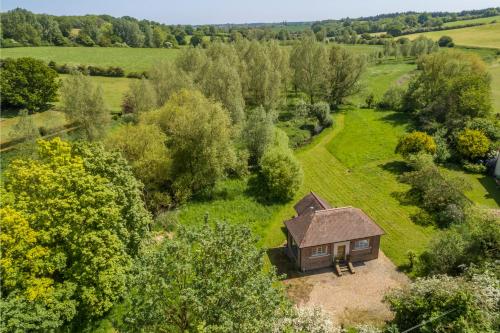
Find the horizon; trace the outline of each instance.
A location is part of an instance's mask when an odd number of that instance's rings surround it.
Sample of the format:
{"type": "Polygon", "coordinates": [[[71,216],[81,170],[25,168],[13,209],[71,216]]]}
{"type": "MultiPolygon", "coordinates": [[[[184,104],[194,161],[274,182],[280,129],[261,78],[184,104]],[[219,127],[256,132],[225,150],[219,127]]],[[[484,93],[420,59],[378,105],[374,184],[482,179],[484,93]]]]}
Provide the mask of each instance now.
{"type": "Polygon", "coordinates": [[[308,3],[297,0],[278,0],[268,4],[262,0],[257,0],[250,3],[235,3],[228,0],[214,0],[210,1],[188,0],[181,5],[169,1],[151,0],[143,0],[139,9],[134,1],[119,1],[120,8],[116,8],[116,1],[101,2],[94,0],[90,0],[83,3],[68,3],[62,0],[57,0],[46,2],[27,0],[3,0],[1,8],[1,13],[16,8],[22,8],[38,14],[46,14],[59,16],[110,15],[116,17],[130,16],[142,20],[150,20],[169,25],[190,25],[263,24],[277,24],[285,22],[310,22],[328,20],[337,20],[348,17],[354,18],[406,12],[455,12],[496,7],[500,6],[500,1],[484,0],[461,0],[457,1],[449,0],[423,0],[418,3],[404,4],[390,0],[380,0],[372,1],[368,4],[350,3],[340,5],[326,0],[314,0],[308,3]],[[281,18],[275,13],[282,13],[281,18]],[[262,7],[268,10],[262,11],[262,7]],[[155,7],[159,9],[153,11],[155,7]]]}

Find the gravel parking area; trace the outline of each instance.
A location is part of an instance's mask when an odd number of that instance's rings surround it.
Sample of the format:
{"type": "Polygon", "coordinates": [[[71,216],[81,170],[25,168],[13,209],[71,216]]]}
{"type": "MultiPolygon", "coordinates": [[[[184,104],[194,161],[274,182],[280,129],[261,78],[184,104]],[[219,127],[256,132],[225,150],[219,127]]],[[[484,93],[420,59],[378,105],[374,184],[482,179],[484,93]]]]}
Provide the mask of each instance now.
{"type": "Polygon", "coordinates": [[[289,276],[284,282],[288,289],[289,296],[300,306],[319,306],[332,315],[332,320],[337,324],[344,324],[349,325],[369,322],[376,324],[391,319],[392,315],[388,308],[382,301],[384,295],[389,289],[401,287],[410,282],[404,273],[398,272],[395,266],[381,251],[378,259],[355,265],[355,274],[345,273],[339,278],[331,269],[319,270],[314,272],[302,274],[297,273],[289,276]]]}

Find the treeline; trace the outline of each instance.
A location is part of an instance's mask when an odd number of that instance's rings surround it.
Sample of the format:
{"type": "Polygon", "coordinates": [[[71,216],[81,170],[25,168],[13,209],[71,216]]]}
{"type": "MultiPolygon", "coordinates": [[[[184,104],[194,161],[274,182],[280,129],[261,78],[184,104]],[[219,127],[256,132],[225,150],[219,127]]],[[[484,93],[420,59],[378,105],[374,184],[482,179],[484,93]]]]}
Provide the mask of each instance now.
{"type": "Polygon", "coordinates": [[[283,24],[279,30],[275,25],[265,24],[241,25],[207,25],[194,27],[189,25],[168,25],[152,21],[136,19],[128,16],[117,18],[107,15],[63,16],[36,14],[20,8],[0,14],[0,20],[2,25],[0,42],[2,47],[53,45],[60,46],[145,47],[167,48],[190,44],[194,46],[216,41],[233,42],[242,39],[265,41],[274,39],[282,41],[300,39],[305,36],[314,36],[320,41],[328,40],[340,43],[366,43],[371,33],[384,32],[384,37],[388,38],[413,33],[440,30],[444,30],[443,23],[461,20],[467,25],[467,20],[480,17],[490,17],[500,14],[500,8],[494,8],[456,13],[439,12],[431,13],[416,13],[412,12],[381,15],[367,18],[332,20],[303,24],[304,28],[294,32],[283,24]]]}

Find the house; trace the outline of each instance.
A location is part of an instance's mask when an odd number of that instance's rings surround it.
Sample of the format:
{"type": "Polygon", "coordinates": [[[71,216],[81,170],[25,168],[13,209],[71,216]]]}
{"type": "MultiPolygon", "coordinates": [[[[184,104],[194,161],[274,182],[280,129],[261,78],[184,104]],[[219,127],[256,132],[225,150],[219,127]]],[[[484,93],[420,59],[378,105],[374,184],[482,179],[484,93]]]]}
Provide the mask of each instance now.
{"type": "Polygon", "coordinates": [[[367,261],[378,258],[380,237],[384,234],[384,230],[359,208],[349,207],[334,208],[323,199],[312,192],[307,195],[294,206],[297,216],[284,222],[287,233],[286,253],[301,271],[306,271],[328,267],[338,263],[346,263],[352,268],[351,262],[367,261]]]}

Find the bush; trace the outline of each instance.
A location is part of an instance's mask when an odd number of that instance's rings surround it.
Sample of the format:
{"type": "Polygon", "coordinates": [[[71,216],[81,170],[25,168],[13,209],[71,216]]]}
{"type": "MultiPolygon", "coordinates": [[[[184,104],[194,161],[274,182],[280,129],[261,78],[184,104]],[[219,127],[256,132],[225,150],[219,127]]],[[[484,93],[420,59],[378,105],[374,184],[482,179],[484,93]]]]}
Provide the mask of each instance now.
{"type": "Polygon", "coordinates": [[[415,131],[400,138],[398,144],[396,148],[396,152],[404,156],[410,156],[408,155],[424,152],[432,155],[436,153],[436,144],[433,138],[425,133],[423,132],[415,131]]]}
{"type": "Polygon", "coordinates": [[[333,121],[330,115],[330,107],[327,103],[323,102],[319,102],[312,105],[311,104],[310,110],[311,114],[317,118],[319,123],[319,124],[322,128],[329,127],[333,124],[333,121]]]}
{"type": "Polygon", "coordinates": [[[373,93],[371,93],[366,97],[365,101],[366,107],[370,109],[376,104],[375,99],[375,97],[373,93]]]}
{"type": "Polygon", "coordinates": [[[451,156],[450,149],[449,151],[448,144],[445,138],[446,133],[446,131],[442,129],[437,131],[434,133],[433,138],[436,144],[436,148],[435,159],[437,162],[442,163],[446,162],[451,156]]]}
{"type": "Polygon", "coordinates": [[[485,165],[478,163],[474,163],[464,162],[463,164],[463,168],[468,171],[468,172],[481,174],[486,172],[487,168],[485,165]]]}
{"type": "Polygon", "coordinates": [[[491,142],[490,141],[483,132],[478,130],[466,129],[458,134],[456,145],[458,151],[462,157],[468,160],[473,161],[486,156],[489,151],[491,142]]]}
{"type": "Polygon", "coordinates": [[[378,108],[386,110],[393,110],[397,111],[401,109],[402,105],[403,97],[405,93],[405,89],[399,86],[391,86],[384,94],[381,101],[378,104],[378,108]]]}
{"type": "Polygon", "coordinates": [[[300,165],[289,149],[279,148],[270,148],[264,154],[260,162],[260,171],[266,192],[267,199],[271,200],[284,201],[292,199],[294,194],[301,186],[303,179],[303,173],[300,165]]]}
{"type": "Polygon", "coordinates": [[[438,45],[441,47],[453,47],[454,45],[452,38],[448,36],[442,36],[438,41],[438,45]]]}
{"type": "Polygon", "coordinates": [[[128,78],[138,78],[136,79],[148,78],[148,75],[146,71],[142,71],[144,72],[130,72],[125,76],[128,78]]]}

